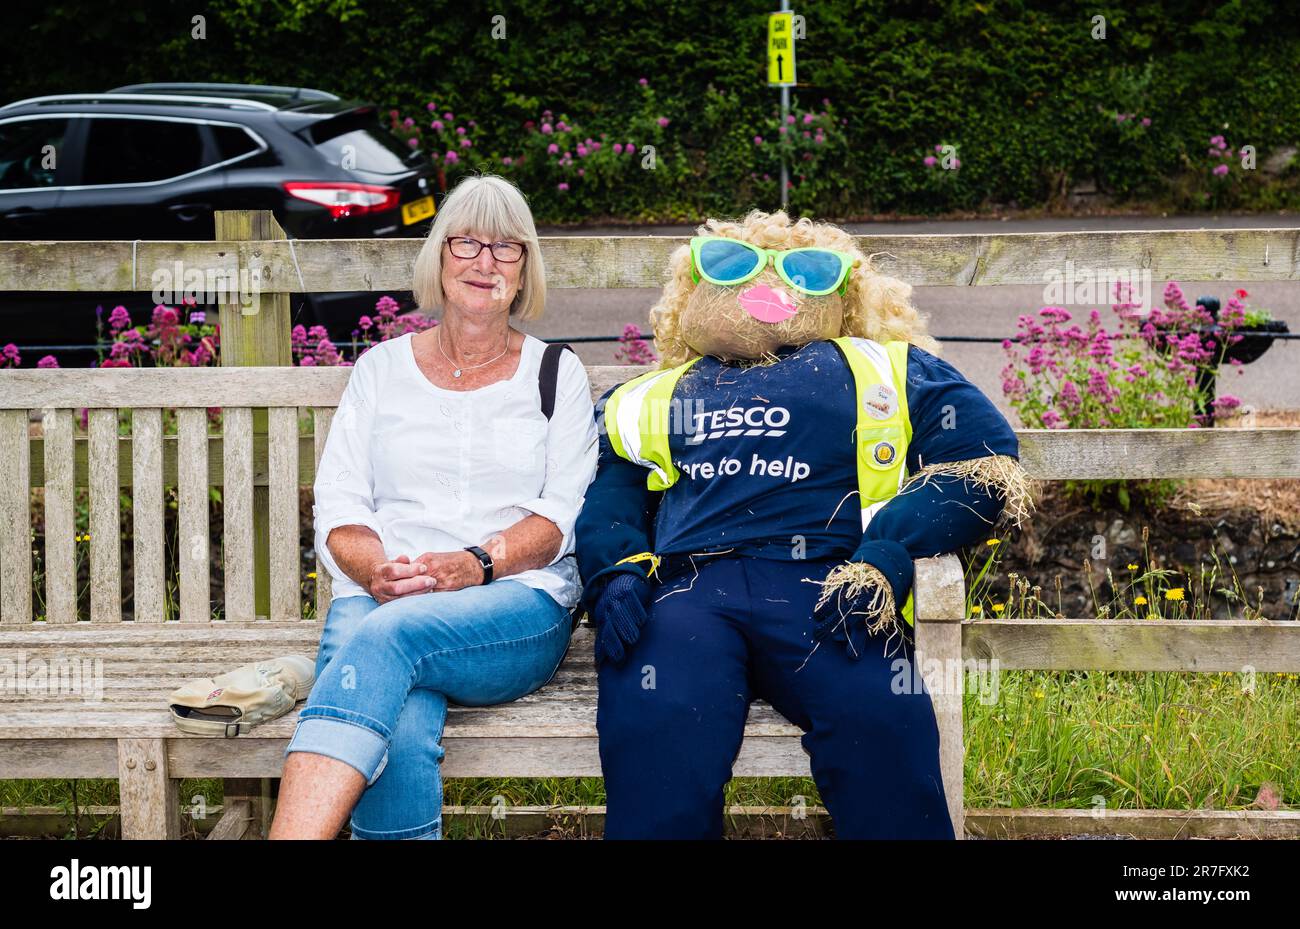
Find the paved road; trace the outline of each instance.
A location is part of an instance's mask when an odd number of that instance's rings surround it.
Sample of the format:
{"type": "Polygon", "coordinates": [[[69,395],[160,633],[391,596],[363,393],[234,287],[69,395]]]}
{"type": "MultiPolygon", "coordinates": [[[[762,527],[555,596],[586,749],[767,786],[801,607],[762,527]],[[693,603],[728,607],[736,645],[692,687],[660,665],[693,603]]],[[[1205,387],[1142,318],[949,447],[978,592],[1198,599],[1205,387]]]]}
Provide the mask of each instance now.
{"type": "MultiPolygon", "coordinates": [[[[1037,220],[867,223],[845,224],[855,234],[912,234],[1223,228],[1297,228],[1300,218],[1287,215],[1246,216],[1098,217],[1037,220]]],[[[930,317],[931,331],[937,336],[1013,336],[1018,314],[1037,311],[1043,304],[1041,287],[1035,284],[981,287],[917,287],[913,302],[930,317]]],[[[619,335],[626,324],[635,323],[648,333],[648,311],[658,294],[654,289],[552,290],[546,315],[524,327],[538,336],[619,335]]],[[[1258,409],[1300,409],[1300,340],[1277,342],[1261,360],[1223,378],[1219,391],[1233,393],[1258,409]]],[[[1244,286],[1250,291],[1249,305],[1271,310],[1276,318],[1286,320],[1293,332],[1300,332],[1300,282],[1240,283],[1222,282],[1187,285],[1188,300],[1204,294],[1217,295],[1224,303],[1236,288],[1244,286]]],[[[1006,361],[999,345],[946,343],[943,355],[1001,404],[999,371],[1006,361]]],[[[692,226],[644,226],[538,230],[544,235],[691,235],[692,226]]],[[[573,346],[587,363],[614,363],[615,343],[594,343],[573,346]]],[[[1109,305],[1098,305],[1105,319],[1114,318],[1109,305]]],[[[1089,307],[1070,307],[1085,319],[1089,307]]]]}

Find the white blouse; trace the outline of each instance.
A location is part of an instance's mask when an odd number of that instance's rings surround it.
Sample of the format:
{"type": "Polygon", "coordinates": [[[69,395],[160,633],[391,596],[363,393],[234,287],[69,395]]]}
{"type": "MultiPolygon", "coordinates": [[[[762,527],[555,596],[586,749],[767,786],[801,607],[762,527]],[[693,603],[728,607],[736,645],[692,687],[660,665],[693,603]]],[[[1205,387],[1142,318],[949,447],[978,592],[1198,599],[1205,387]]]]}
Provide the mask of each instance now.
{"type": "Polygon", "coordinates": [[[331,425],[314,485],[315,551],[333,579],[333,598],[369,594],[341,571],[325,544],[331,529],[352,524],[368,526],[380,537],[388,558],[458,550],[485,542],[532,512],[552,520],[564,536],[558,554],[549,566],[503,576],[545,591],[566,609],[577,605],[582,591],[574,550],[574,525],[597,467],[598,439],[589,382],[584,366],[572,351],[562,353],[558,373],[555,406],[549,425],[540,408],[539,368],[545,342],[527,334],[515,376],[468,392],[436,387],[417,367],[411,333],[373,346],[357,360],[331,425]]]}

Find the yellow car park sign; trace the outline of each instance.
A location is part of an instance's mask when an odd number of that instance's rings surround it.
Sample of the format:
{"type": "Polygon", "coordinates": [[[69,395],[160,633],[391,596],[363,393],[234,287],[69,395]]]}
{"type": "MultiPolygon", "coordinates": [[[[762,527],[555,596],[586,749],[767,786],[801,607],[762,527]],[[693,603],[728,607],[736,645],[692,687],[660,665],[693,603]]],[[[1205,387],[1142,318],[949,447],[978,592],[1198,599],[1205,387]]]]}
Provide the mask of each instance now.
{"type": "Polygon", "coordinates": [[[793,12],[786,11],[771,14],[769,18],[768,39],[768,83],[772,86],[793,86],[795,82],[795,55],[793,29],[793,12]]]}

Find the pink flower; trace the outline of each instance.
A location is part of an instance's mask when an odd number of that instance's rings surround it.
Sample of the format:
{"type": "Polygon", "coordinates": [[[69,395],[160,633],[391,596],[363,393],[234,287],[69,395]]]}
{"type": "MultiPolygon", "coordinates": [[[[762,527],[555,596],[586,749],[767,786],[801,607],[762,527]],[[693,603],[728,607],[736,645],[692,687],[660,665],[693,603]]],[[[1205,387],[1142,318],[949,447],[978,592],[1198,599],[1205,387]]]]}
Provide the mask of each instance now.
{"type": "Polygon", "coordinates": [[[670,120],[666,117],[660,116],[656,121],[661,128],[669,126],[670,120]]]}
{"type": "Polygon", "coordinates": [[[561,182],[557,184],[557,189],[561,191],[569,191],[569,184],[566,182],[561,182]]]}
{"type": "Polygon", "coordinates": [[[448,121],[454,120],[454,116],[451,112],[447,112],[443,114],[443,118],[448,121]]]}
{"type": "Polygon", "coordinates": [[[755,145],[759,145],[763,144],[763,139],[760,135],[756,135],[752,138],[755,145]]]}
{"type": "Polygon", "coordinates": [[[1144,127],[1149,127],[1151,124],[1151,119],[1148,117],[1144,117],[1141,121],[1141,125],[1144,127]]]}
{"type": "Polygon", "coordinates": [[[456,127],[455,131],[457,135],[461,135],[461,136],[465,135],[466,131],[465,127],[456,127]]]}
{"type": "Polygon", "coordinates": [[[403,124],[406,128],[410,128],[414,126],[414,118],[408,117],[403,120],[403,124]]]}
{"type": "Polygon", "coordinates": [[[556,129],[561,132],[568,131],[570,127],[562,120],[561,120],[556,123],[556,129]]]}
{"type": "Polygon", "coordinates": [[[578,157],[582,158],[587,157],[588,151],[585,145],[579,144],[576,148],[576,150],[578,157]]]}
{"type": "Polygon", "coordinates": [[[547,148],[548,154],[557,154],[559,151],[559,147],[557,143],[550,143],[547,148]]]}
{"type": "Polygon", "coordinates": [[[648,81],[646,77],[642,77],[638,80],[638,84],[643,87],[648,86],[648,81]]]}
{"type": "Polygon", "coordinates": [[[436,111],[436,105],[434,102],[430,102],[426,105],[426,109],[431,112],[436,111]]]}
{"type": "Polygon", "coordinates": [[[1229,173],[1229,166],[1226,164],[1220,164],[1214,168],[1212,172],[1214,175],[1221,176],[1225,175],[1229,173]]]}
{"type": "Polygon", "coordinates": [[[110,330],[115,333],[124,328],[131,326],[131,321],[129,313],[124,306],[119,305],[112,310],[109,319],[110,330]]]}
{"type": "Polygon", "coordinates": [[[358,323],[360,330],[367,331],[373,326],[373,322],[372,318],[366,315],[362,315],[359,319],[358,323]]]}
{"type": "Polygon", "coordinates": [[[460,141],[460,148],[467,148],[472,147],[472,141],[467,138],[462,138],[460,141]]]}
{"type": "Polygon", "coordinates": [[[513,159],[509,156],[502,157],[502,164],[508,166],[513,163],[513,159]]]}
{"type": "Polygon", "coordinates": [[[934,151],[938,152],[942,152],[942,145],[937,143],[934,147],[934,151]]]}
{"type": "Polygon", "coordinates": [[[454,151],[448,150],[444,157],[444,161],[449,164],[457,163],[459,159],[459,155],[454,151]]]}
{"type": "Polygon", "coordinates": [[[431,122],[430,127],[436,131],[441,132],[444,128],[444,123],[440,120],[435,119],[431,122]]]}
{"type": "Polygon", "coordinates": [[[419,144],[419,139],[413,137],[407,140],[408,147],[412,149],[418,148],[419,144]]]}
{"type": "Polygon", "coordinates": [[[40,369],[51,369],[59,367],[57,360],[51,355],[47,355],[38,360],[36,367],[40,369]]]}
{"type": "Polygon", "coordinates": [[[550,123],[543,123],[541,127],[541,132],[544,134],[553,134],[554,130],[550,123]]]}
{"type": "Polygon", "coordinates": [[[616,142],[613,146],[614,154],[621,154],[623,150],[623,147],[621,143],[616,142]]]}
{"type": "Polygon", "coordinates": [[[928,167],[932,167],[938,163],[938,159],[932,155],[928,155],[923,159],[923,163],[928,167]]]}

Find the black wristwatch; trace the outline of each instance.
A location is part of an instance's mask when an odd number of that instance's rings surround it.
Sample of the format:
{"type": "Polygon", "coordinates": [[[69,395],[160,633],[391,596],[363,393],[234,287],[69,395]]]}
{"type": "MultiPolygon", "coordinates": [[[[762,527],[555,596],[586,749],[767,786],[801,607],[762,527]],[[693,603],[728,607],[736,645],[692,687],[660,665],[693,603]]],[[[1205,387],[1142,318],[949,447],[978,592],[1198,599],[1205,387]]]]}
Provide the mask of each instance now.
{"type": "Polygon", "coordinates": [[[487,584],[491,582],[493,575],[494,562],[491,556],[482,548],[478,546],[469,546],[464,549],[470,552],[477,557],[484,571],[484,578],[481,584],[487,584]]]}

